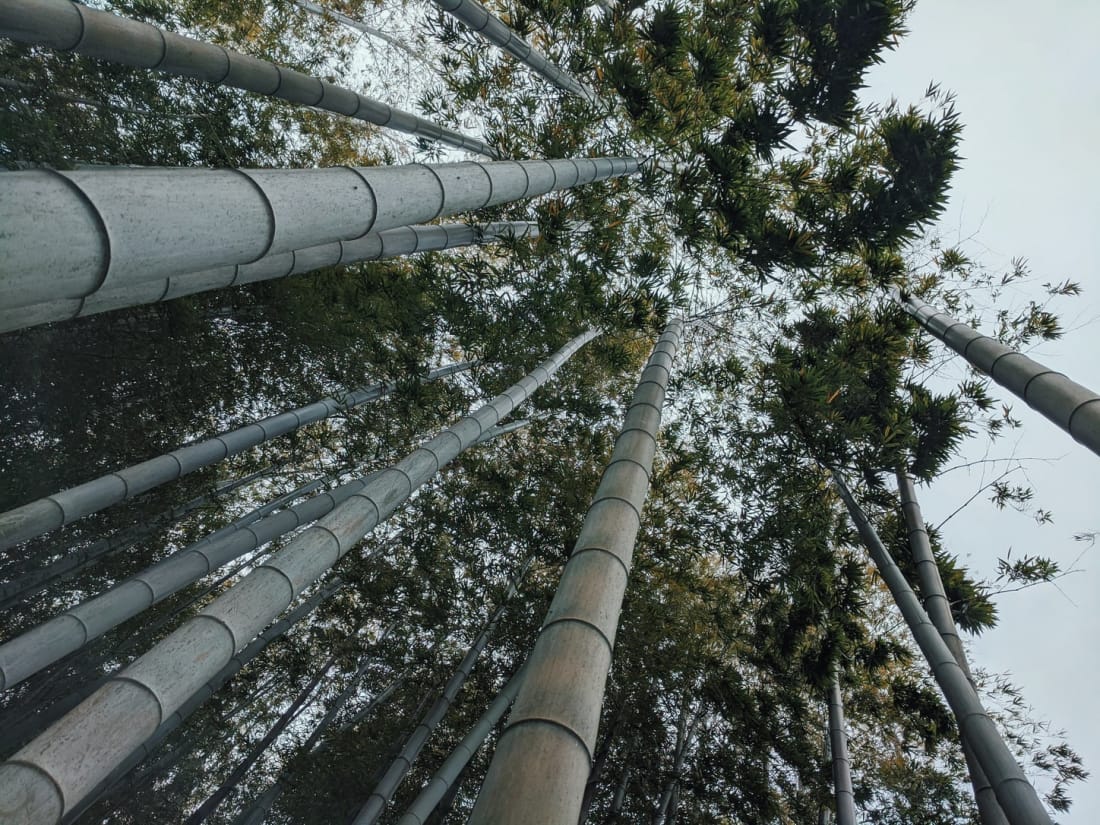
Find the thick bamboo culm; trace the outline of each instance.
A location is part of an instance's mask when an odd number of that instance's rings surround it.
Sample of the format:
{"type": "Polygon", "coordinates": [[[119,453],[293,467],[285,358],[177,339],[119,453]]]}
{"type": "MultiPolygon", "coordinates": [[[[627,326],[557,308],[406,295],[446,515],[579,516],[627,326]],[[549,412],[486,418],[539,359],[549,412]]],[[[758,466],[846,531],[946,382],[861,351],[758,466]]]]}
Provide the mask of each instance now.
{"type": "Polygon", "coordinates": [[[894,288],[892,295],[905,311],[918,322],[923,329],[967,360],[970,364],[1034,408],[1096,454],[1100,456],[1100,395],[1082,385],[963,323],[910,295],[904,296],[894,288]]]}
{"type": "Polygon", "coordinates": [[[486,143],[310,75],[213,44],[165,31],[155,26],[65,0],[5,0],[0,6],[0,36],[138,68],[155,70],[170,75],[192,77],[215,84],[261,94],[359,120],[496,159],[503,158],[500,152],[486,143]]]}
{"type": "Polygon", "coordinates": [[[833,481],[868,552],[930,666],[934,677],[959,722],[961,735],[968,741],[1000,804],[1011,825],[1053,825],[1037,794],[1001,737],[994,723],[982,706],[977,693],[885,546],[841,477],[834,470],[833,481]]]}
{"type": "MultiPolygon", "coordinates": [[[[905,470],[899,469],[896,474],[902,512],[906,523],[909,546],[916,570],[926,612],[970,682],[974,684],[962,643],[958,634],[918,501],[913,480],[905,470]]],[[[994,792],[967,739],[961,736],[961,745],[970,776],[982,825],[1009,825],[994,792]]]]}
{"type": "MultiPolygon", "coordinates": [[[[386,382],[354,390],[340,398],[328,397],[192,444],[37,500],[0,514],[0,549],[5,549],[172,481],[308,425],[385,396],[393,389],[386,382]]],[[[470,368],[471,362],[459,362],[430,371],[423,380],[433,381],[470,368]]]]}
{"type": "Polygon", "coordinates": [[[113,289],[101,288],[82,298],[61,299],[23,307],[0,309],[0,333],[97,314],[122,308],[163,302],[187,295],[307,273],[321,268],[488,243],[501,240],[537,239],[540,235],[536,223],[524,221],[471,225],[454,223],[437,225],[413,225],[372,233],[351,241],[340,241],[264,257],[252,263],[218,268],[126,285],[113,289]]]}
{"type": "Polygon", "coordinates": [[[594,330],[577,336],[522,380],[378,475],[361,491],[294,540],[111,680],[0,767],[0,809],[6,812],[9,825],[56,823],[118,765],[121,761],[288,606],[302,592],[399,507],[418,488],[538,389],[580,348],[598,335],[594,330]]]}
{"type": "Polygon", "coordinates": [[[830,747],[837,825],[857,825],[857,820],[851,772],[851,767],[839,675],[839,669],[834,665],[828,693],[828,712],[830,747]]]}
{"type": "Polygon", "coordinates": [[[506,24],[474,0],[432,0],[432,2],[486,40],[512,56],[558,88],[591,102],[596,100],[595,94],[585,85],[553,63],[510,29],[506,24]]]}
{"type": "Polygon", "coordinates": [[[82,299],[95,292],[217,268],[253,263],[263,258],[340,241],[353,241],[366,235],[634,173],[639,163],[630,157],[593,159],[334,168],[249,170],[180,168],[137,169],[116,167],[62,172],[42,169],[5,173],[0,201],[0,306],[13,308],[66,299],[82,299]]]}
{"type": "Polygon", "coordinates": [[[610,460],[585,519],[537,641],[527,661],[523,683],[497,747],[469,822],[478,825],[575,825],[581,809],[584,789],[591,770],[603,696],[622,604],[656,447],[666,387],[683,332],[683,321],[672,321],[659,339],[640,380],[610,460]]]}

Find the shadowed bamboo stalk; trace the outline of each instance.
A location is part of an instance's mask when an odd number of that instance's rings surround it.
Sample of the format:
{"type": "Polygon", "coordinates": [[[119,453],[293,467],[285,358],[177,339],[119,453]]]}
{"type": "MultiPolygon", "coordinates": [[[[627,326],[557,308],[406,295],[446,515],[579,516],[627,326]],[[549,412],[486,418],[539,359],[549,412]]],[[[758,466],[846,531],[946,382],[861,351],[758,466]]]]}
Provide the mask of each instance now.
{"type": "Polygon", "coordinates": [[[434,4],[458,20],[486,40],[512,56],[558,88],[591,102],[596,101],[596,96],[588,87],[553,63],[510,29],[506,24],[474,0],[431,0],[434,4]]]}
{"type": "Polygon", "coordinates": [[[365,488],[294,540],[111,680],[93,695],[0,767],[0,807],[12,825],[56,822],[146,738],[298,596],[398,508],[416,490],[540,387],[581,347],[598,335],[593,330],[577,336],[525,378],[376,476],[365,488]]]}
{"type": "Polygon", "coordinates": [[[831,761],[837,817],[837,825],[857,825],[857,821],[851,773],[851,764],[849,756],[848,745],[838,667],[834,663],[828,695],[828,712],[831,761]]]}
{"type": "Polygon", "coordinates": [[[581,808],[585,786],[591,771],[602,702],[620,612],[655,453],[666,387],[683,331],[683,321],[672,321],[659,339],[642,375],[611,457],[563,574],[539,637],[525,667],[525,677],[469,820],[479,825],[576,825],[581,808]]]}
{"type": "Polygon", "coordinates": [[[942,637],[841,477],[834,471],[831,477],[880,575],[887,586],[922,652],[930,665],[934,677],[959,723],[961,734],[970,744],[1011,825],[1053,825],[1035,791],[1001,737],[994,723],[982,706],[977,693],[942,637]]]}
{"type": "Polygon", "coordinates": [[[638,160],[627,158],[590,159],[303,169],[106,168],[60,172],[41,169],[5,173],[0,200],[0,305],[11,308],[85,297],[103,288],[111,289],[217,268],[253,263],[262,258],[341,241],[354,241],[369,233],[420,223],[633,173],[639,168],[638,160]]]}
{"type": "Polygon", "coordinates": [[[350,264],[424,252],[457,248],[507,239],[539,238],[537,224],[524,221],[469,225],[456,223],[437,225],[412,225],[368,234],[355,240],[334,242],[264,257],[252,263],[223,267],[121,286],[113,289],[103,287],[84,297],[55,300],[22,307],[0,309],[0,333],[136,306],[162,302],[193,294],[307,273],[325,267],[350,264]]]}
{"type": "MultiPolygon", "coordinates": [[[[976,688],[945,592],[939,570],[916,496],[913,480],[905,470],[899,468],[896,474],[902,511],[907,525],[908,542],[917,573],[925,610],[971,684],[976,688]]],[[[965,736],[961,736],[961,745],[970,776],[981,821],[985,825],[1007,825],[1007,820],[997,800],[996,795],[965,736]]]]}
{"type": "Polygon", "coordinates": [[[970,364],[1034,408],[1096,454],[1100,455],[1100,395],[1057,372],[988,336],[982,334],[911,295],[903,296],[899,290],[893,288],[892,296],[923,329],[967,360],[970,364]]]}
{"type": "MultiPolygon", "coordinates": [[[[393,388],[386,382],[351,391],[341,398],[327,397],[308,405],[265,418],[240,428],[200,441],[138,464],[127,467],[0,514],[0,549],[5,549],[181,477],[307,425],[388,395],[393,388]]],[[[472,362],[459,362],[429,372],[424,380],[431,381],[471,368],[472,362]]]]}
{"type": "Polygon", "coordinates": [[[484,142],[318,78],[210,43],[169,32],[148,24],[65,0],[6,0],[0,7],[0,36],[138,68],[158,71],[170,75],[192,77],[211,83],[257,93],[330,112],[498,159],[503,155],[484,142]]]}
{"type": "Polygon", "coordinates": [[[519,583],[526,574],[534,560],[533,555],[525,561],[510,582],[502,601],[467,651],[454,674],[450,678],[441,694],[435,701],[406,742],[355,817],[352,825],[373,825],[382,814],[422,749],[453,703],[487,644],[490,636],[504,614],[508,603],[517,592],[519,583]]]}
{"type": "Polygon", "coordinates": [[[411,58],[417,61],[426,69],[434,73],[435,69],[425,58],[399,39],[371,26],[335,10],[315,4],[309,0],[294,0],[295,4],[304,10],[322,18],[329,18],[369,36],[381,40],[402,51],[411,58]]]}

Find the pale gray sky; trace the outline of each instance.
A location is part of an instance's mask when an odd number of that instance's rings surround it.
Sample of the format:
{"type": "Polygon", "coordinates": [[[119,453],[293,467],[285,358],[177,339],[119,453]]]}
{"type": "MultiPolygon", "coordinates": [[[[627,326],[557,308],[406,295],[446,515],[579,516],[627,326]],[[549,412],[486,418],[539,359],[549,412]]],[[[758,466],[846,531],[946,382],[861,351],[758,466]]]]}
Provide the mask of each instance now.
{"type": "MultiPolygon", "coordinates": [[[[1058,0],[1041,4],[1019,0],[919,0],[909,26],[911,33],[871,74],[865,100],[917,102],[931,80],[955,92],[965,128],[962,150],[965,160],[939,231],[947,241],[974,236],[963,249],[993,268],[1007,269],[1011,257],[1026,257],[1037,282],[1076,279],[1084,288],[1083,296],[1058,303],[1067,331],[1063,339],[1041,345],[1029,354],[1093,389],[1100,390],[1100,121],[1100,1],[1058,0]]],[[[1063,825],[1091,825],[1100,819],[1100,598],[1100,550],[1098,546],[1080,558],[1081,574],[999,598],[1000,626],[971,643],[974,663],[994,672],[1010,672],[1038,716],[1063,729],[1095,777],[1070,789],[1075,803],[1069,815],[1057,817],[1063,825]]],[[[943,530],[950,549],[980,575],[993,578],[998,556],[1040,552],[1068,566],[1086,546],[1073,540],[1074,533],[1100,529],[1097,501],[1100,460],[1019,401],[1014,406],[1025,427],[995,445],[997,455],[1044,456],[1057,461],[1027,463],[1027,479],[1036,490],[1036,504],[1053,512],[1054,523],[1040,527],[1027,515],[997,511],[983,498],[951,520],[943,530]]],[[[979,470],[953,472],[923,493],[922,503],[930,523],[941,520],[983,483],[979,470]]],[[[986,446],[982,441],[967,451],[970,458],[981,458],[986,446]]],[[[1022,306],[1032,293],[1025,289],[1016,294],[1015,303],[1022,306]]]]}

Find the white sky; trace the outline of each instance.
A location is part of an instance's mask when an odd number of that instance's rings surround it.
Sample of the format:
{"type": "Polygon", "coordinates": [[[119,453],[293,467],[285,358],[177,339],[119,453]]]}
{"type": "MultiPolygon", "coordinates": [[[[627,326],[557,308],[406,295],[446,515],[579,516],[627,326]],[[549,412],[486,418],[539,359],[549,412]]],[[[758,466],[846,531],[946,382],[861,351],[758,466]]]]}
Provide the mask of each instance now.
{"type": "MultiPolygon", "coordinates": [[[[1000,272],[1013,256],[1027,257],[1037,283],[1073,279],[1084,287],[1083,296],[1056,304],[1068,331],[1063,339],[1037,347],[1028,354],[1093,389],[1100,390],[1100,157],[1100,0],[1057,0],[1042,4],[1017,0],[920,0],[909,24],[911,34],[870,75],[865,100],[917,102],[930,80],[956,92],[964,129],[963,167],[956,177],[951,204],[939,228],[947,242],[975,236],[963,249],[1000,272]]],[[[1085,572],[998,599],[1000,625],[972,643],[973,663],[994,672],[1009,672],[1038,716],[1067,731],[1069,740],[1096,777],[1069,789],[1074,802],[1070,815],[1057,817],[1063,825],[1090,825],[1100,820],[1100,652],[1100,549],[1088,550],[1078,564],[1085,572]]],[[[1100,459],[1018,401],[1013,408],[1025,427],[997,444],[998,455],[1042,456],[1056,461],[1027,463],[1027,478],[1036,491],[1036,504],[1053,512],[1054,524],[1039,527],[1028,515],[996,511],[983,496],[943,529],[949,547],[979,575],[994,578],[996,560],[1008,552],[1045,554],[1068,566],[1086,546],[1073,540],[1074,533],[1100,529],[1097,499],[1100,459]]],[[[981,485],[980,469],[969,475],[960,469],[921,494],[928,522],[937,523],[981,485]]],[[[985,444],[976,444],[968,457],[981,458],[985,444]]],[[[1017,307],[1033,295],[1019,292],[1017,307]]]]}

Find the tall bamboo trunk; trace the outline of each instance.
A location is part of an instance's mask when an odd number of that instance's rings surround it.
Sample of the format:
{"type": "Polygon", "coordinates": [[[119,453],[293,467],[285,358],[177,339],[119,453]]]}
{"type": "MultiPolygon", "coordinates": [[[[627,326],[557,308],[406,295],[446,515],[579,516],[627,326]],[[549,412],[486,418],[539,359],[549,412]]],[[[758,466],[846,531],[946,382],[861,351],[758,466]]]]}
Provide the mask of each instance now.
{"type": "MultiPolygon", "coordinates": [[[[177,479],[305,426],[386,396],[392,391],[392,384],[380,383],[353,390],[340,398],[328,397],[192,444],[37,500],[0,514],[0,549],[4,549],[177,479]]],[[[423,380],[432,381],[473,367],[472,362],[459,362],[431,371],[423,380]]]]}
{"type": "Polygon", "coordinates": [[[319,684],[327,678],[336,661],[336,656],[330,656],[322,666],[299,692],[295,698],[261,739],[252,747],[247,755],[238,763],[217,788],[185,821],[185,825],[201,825],[236,788],[251,768],[275,742],[310,701],[319,684]]]}
{"type": "Polygon", "coordinates": [[[339,241],[263,257],[251,263],[222,267],[111,288],[103,288],[83,298],[54,300],[28,306],[0,310],[0,333],[32,327],[39,324],[69,320],[124,308],[162,302],[188,295],[307,273],[325,267],[377,260],[429,251],[453,249],[507,239],[538,238],[537,224],[525,221],[492,223],[476,226],[454,223],[439,225],[413,225],[371,233],[351,241],[339,241]]]}
{"type": "Polygon", "coordinates": [[[510,29],[506,24],[474,0],[431,0],[440,8],[454,17],[467,27],[489,42],[506,52],[557,87],[590,102],[595,102],[597,96],[588,87],[553,63],[510,29]]]}
{"type": "Polygon", "coordinates": [[[522,380],[376,477],[361,491],[302,534],[115,677],[83,703],[0,767],[0,810],[5,810],[12,825],[56,820],[108,775],[133,748],[154,732],[160,721],[174,712],[299,595],[401,505],[416,490],[551,377],[573,353],[598,334],[590,330],[578,336],[522,380]]]}
{"type": "Polygon", "coordinates": [[[352,825],[373,825],[382,814],[405,776],[411,768],[423,747],[445,715],[468,679],[473,668],[485,648],[492,633],[503,616],[509,601],[516,595],[519,585],[534,560],[533,555],[525,561],[516,575],[511,581],[503,599],[466,653],[455,672],[448,681],[443,691],[406,742],[355,817],[352,825]]]}
{"type": "Polygon", "coordinates": [[[646,366],[612,454],[525,670],[526,674],[507,725],[502,734],[469,822],[479,825],[575,825],[592,764],[602,702],[620,612],[656,448],[656,439],[670,370],[683,332],[683,321],[669,323],[646,366]]]}
{"type": "Polygon", "coordinates": [[[215,84],[257,93],[367,122],[494,158],[502,157],[498,151],[484,142],[312,76],[212,44],[159,29],[155,26],[63,0],[6,0],[0,7],[0,36],[143,69],[152,69],[169,75],[192,77],[215,84]]]}
{"type": "Polygon", "coordinates": [[[400,819],[397,825],[425,825],[432,813],[455,787],[469,762],[484,743],[491,731],[495,727],[515,698],[521,684],[523,671],[522,667],[504,686],[472,728],[463,738],[424,787],[400,819]]]}
{"type": "Polygon", "coordinates": [[[975,690],[884,545],[841,477],[834,471],[832,475],[834,483],[881,577],[890,590],[948,703],[959,721],[962,736],[969,742],[1011,825],[1052,825],[1051,820],[1034,789],[1000,736],[995,725],[983,707],[975,690]]]}
{"type": "MultiPolygon", "coordinates": [[[[267,629],[228,661],[201,686],[184,699],[181,705],[168,713],[150,734],[128,750],[123,759],[79,797],[70,801],[62,817],[29,819],[28,822],[72,822],[112,787],[138,766],[196,711],[203,703],[271,643],[279,638],[298,622],[310,615],[323,601],[344,586],[340,578],[335,578],[267,629]]],[[[16,821],[13,807],[10,821],[16,821]]]]}
{"type": "Polygon", "coordinates": [[[828,705],[829,733],[832,771],[837,817],[837,825],[857,825],[857,821],[851,773],[851,766],[848,749],[848,745],[838,667],[834,664],[829,690],[828,705]]]}
{"type": "Polygon", "coordinates": [[[1039,363],[962,323],[913,296],[903,296],[896,288],[891,294],[901,306],[926,331],[967,360],[970,364],[1027,403],[1095,453],[1100,455],[1100,395],[1039,363]]]}
{"type": "MultiPolygon", "coordinates": [[[[976,692],[976,687],[968,663],[962,642],[958,634],[917,498],[913,480],[904,469],[899,468],[896,474],[902,511],[907,525],[908,542],[916,569],[921,592],[924,596],[923,605],[928,615],[976,692]]],[[[985,825],[1008,825],[1008,821],[996,799],[996,795],[965,736],[960,736],[961,745],[973,788],[981,822],[985,825]]],[[[960,732],[964,729],[960,723],[960,732]]]]}
{"type": "Polygon", "coordinates": [[[636,172],[639,161],[629,158],[590,159],[306,169],[220,170],[193,168],[138,169],[118,167],[60,172],[42,169],[6,173],[0,197],[0,304],[11,309],[65,299],[85,299],[95,293],[216,268],[250,264],[266,256],[283,267],[282,253],[361,239],[364,235],[490,207],[636,172]]]}

